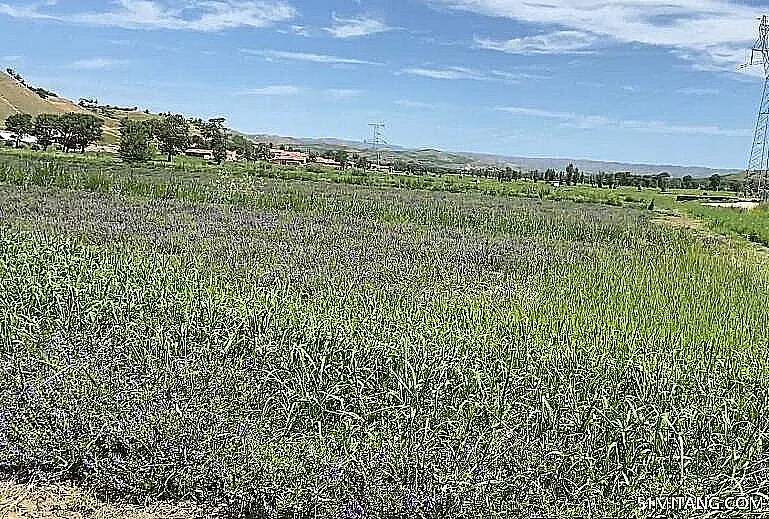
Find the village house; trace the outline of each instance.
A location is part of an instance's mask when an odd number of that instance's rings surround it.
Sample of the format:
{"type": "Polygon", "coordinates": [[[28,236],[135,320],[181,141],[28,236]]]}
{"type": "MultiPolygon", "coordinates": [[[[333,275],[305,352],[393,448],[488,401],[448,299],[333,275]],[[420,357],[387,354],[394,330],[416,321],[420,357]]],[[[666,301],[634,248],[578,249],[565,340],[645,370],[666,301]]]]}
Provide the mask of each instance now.
{"type": "Polygon", "coordinates": [[[332,168],[338,170],[342,170],[343,166],[342,164],[333,159],[332,159],[319,156],[314,159],[315,163],[322,166],[332,168]]]}
{"type": "MultiPolygon", "coordinates": [[[[198,158],[203,160],[208,161],[214,160],[214,154],[213,150],[209,149],[194,148],[190,148],[184,151],[185,156],[194,158],[198,158]]],[[[238,156],[236,151],[232,151],[228,150],[226,154],[225,162],[234,162],[238,160],[238,156]]]]}
{"type": "Polygon", "coordinates": [[[392,165],[378,164],[369,164],[368,169],[371,171],[384,172],[388,173],[392,173],[393,170],[392,165]]]}
{"type": "Polygon", "coordinates": [[[213,160],[213,150],[209,149],[191,148],[184,151],[185,156],[194,158],[198,158],[204,160],[213,160]]]}
{"type": "Polygon", "coordinates": [[[271,162],[273,162],[285,166],[289,166],[306,165],[308,161],[308,158],[306,154],[302,152],[296,152],[277,149],[270,149],[271,162]]]}

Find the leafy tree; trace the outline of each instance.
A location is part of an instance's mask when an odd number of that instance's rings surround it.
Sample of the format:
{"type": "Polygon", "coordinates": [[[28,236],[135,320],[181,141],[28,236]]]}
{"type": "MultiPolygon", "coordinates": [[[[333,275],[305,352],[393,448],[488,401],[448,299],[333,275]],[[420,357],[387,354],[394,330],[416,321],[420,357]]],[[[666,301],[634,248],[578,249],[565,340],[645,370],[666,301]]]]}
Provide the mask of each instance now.
{"type": "Polygon", "coordinates": [[[693,177],[690,175],[685,175],[682,179],[682,187],[687,189],[692,187],[693,177]]]}
{"type": "Polygon", "coordinates": [[[197,148],[205,148],[208,144],[202,136],[198,134],[195,134],[190,136],[189,140],[188,145],[197,148]]]}
{"type": "Polygon", "coordinates": [[[714,190],[718,190],[721,186],[722,180],[721,176],[717,174],[713,174],[709,179],[709,181],[710,189],[714,190]]]}
{"type": "Polygon", "coordinates": [[[56,114],[39,114],[34,120],[32,134],[37,138],[38,144],[43,147],[44,152],[51,145],[58,136],[60,125],[59,121],[60,116],[56,114]]]}
{"type": "Polygon", "coordinates": [[[659,173],[656,177],[657,177],[657,182],[659,189],[663,190],[663,191],[667,188],[671,175],[667,172],[664,171],[659,173]]]}
{"type": "Polygon", "coordinates": [[[227,138],[226,129],[224,125],[225,118],[213,118],[203,125],[201,129],[203,136],[208,140],[212,150],[214,159],[218,165],[223,163],[227,156],[227,138]]]}
{"type": "Polygon", "coordinates": [[[126,118],[121,121],[120,130],[120,135],[119,156],[126,162],[132,163],[139,162],[144,162],[148,160],[152,157],[152,151],[150,145],[152,134],[152,130],[149,122],[142,120],[133,120],[126,118]]]}
{"type": "Polygon", "coordinates": [[[183,115],[167,113],[169,114],[161,114],[161,118],[156,120],[153,124],[153,132],[159,143],[159,150],[167,155],[168,161],[171,162],[176,154],[186,149],[189,142],[189,123],[183,115]]]}
{"type": "Polygon", "coordinates": [[[59,141],[65,151],[70,151],[79,149],[82,154],[88,145],[101,139],[102,133],[102,119],[90,114],[70,112],[63,115],[58,118],[59,141]]]}
{"type": "Polygon", "coordinates": [[[252,141],[238,134],[231,136],[228,149],[237,152],[239,156],[244,157],[247,161],[251,161],[255,160],[255,146],[252,141]]]}
{"type": "Polygon", "coordinates": [[[349,154],[347,151],[343,150],[336,150],[333,157],[338,163],[342,165],[343,169],[347,164],[349,159],[349,154]]]}
{"type": "Polygon", "coordinates": [[[18,148],[24,135],[28,135],[32,134],[33,128],[33,122],[31,114],[17,113],[8,117],[5,123],[6,129],[15,135],[16,141],[15,145],[18,148]]]}
{"type": "Polygon", "coordinates": [[[258,143],[255,148],[254,155],[256,160],[269,161],[271,157],[270,149],[271,149],[270,145],[265,143],[258,143]]]}

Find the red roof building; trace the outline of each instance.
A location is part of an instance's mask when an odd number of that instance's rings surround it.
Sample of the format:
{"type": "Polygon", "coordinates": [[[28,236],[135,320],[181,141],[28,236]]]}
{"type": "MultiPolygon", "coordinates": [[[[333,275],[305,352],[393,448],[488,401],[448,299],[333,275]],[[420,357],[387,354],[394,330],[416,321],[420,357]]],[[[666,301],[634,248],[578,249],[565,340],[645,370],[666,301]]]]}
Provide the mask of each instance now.
{"type": "Polygon", "coordinates": [[[288,151],[277,149],[271,149],[270,151],[271,161],[285,166],[300,165],[306,165],[309,159],[305,153],[299,152],[288,151]]]}

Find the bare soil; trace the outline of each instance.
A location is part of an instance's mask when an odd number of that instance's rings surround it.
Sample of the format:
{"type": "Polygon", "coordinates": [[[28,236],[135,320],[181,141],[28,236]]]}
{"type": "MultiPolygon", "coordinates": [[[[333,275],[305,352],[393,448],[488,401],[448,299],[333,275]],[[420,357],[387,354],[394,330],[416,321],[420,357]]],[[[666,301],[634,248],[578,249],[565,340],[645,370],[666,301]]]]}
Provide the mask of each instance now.
{"type": "Polygon", "coordinates": [[[189,519],[221,517],[220,514],[207,513],[199,506],[188,503],[158,503],[147,506],[102,503],[72,485],[19,484],[13,481],[0,481],[0,519],[153,519],[189,519]]]}

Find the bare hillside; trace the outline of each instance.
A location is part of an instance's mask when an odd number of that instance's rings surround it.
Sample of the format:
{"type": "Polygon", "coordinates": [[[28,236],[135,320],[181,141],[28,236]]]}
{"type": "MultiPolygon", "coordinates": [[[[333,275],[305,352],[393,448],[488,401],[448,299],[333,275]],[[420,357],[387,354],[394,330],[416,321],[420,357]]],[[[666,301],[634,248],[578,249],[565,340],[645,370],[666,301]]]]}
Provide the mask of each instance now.
{"type": "Polygon", "coordinates": [[[64,98],[56,97],[42,98],[8,75],[4,72],[0,72],[0,120],[4,121],[8,116],[17,113],[29,113],[34,115],[45,113],[87,112],[87,110],[64,98]]]}

